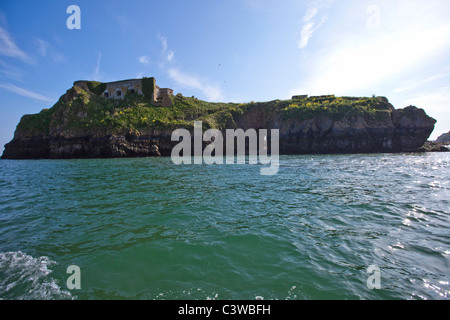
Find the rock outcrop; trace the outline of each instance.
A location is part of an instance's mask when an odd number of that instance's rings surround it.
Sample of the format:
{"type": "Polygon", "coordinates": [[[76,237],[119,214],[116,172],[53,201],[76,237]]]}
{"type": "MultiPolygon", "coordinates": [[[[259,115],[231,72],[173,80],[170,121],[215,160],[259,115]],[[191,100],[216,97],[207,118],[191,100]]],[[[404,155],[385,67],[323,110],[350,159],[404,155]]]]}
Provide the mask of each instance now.
{"type": "MultiPolygon", "coordinates": [[[[135,104],[124,102],[108,102],[88,91],[75,87],[68,90],[50,110],[43,110],[40,114],[24,116],[17,127],[13,140],[6,144],[2,159],[138,157],[147,156],[169,156],[173,147],[178,143],[170,140],[174,129],[184,127],[195,119],[204,120],[211,127],[216,127],[224,132],[226,128],[235,129],[280,129],[280,154],[368,153],[417,151],[423,146],[434,129],[436,121],[428,116],[423,110],[412,106],[402,109],[395,109],[386,98],[365,98],[373,105],[364,109],[347,109],[340,113],[329,113],[329,101],[323,102],[323,112],[319,101],[315,103],[318,107],[309,113],[295,113],[302,109],[288,101],[275,101],[262,103],[240,104],[211,104],[194,99],[179,96],[175,97],[172,109],[166,108],[162,111],[141,101],[135,104]],[[150,113],[155,117],[163,111],[171,113],[165,115],[169,122],[147,118],[145,112],[150,113]],[[140,109],[143,113],[136,116],[140,109]]],[[[186,127],[192,131],[192,125],[186,127]]]]}
{"type": "Polygon", "coordinates": [[[375,119],[370,115],[363,113],[346,116],[338,120],[322,115],[307,120],[299,119],[293,119],[283,120],[279,114],[268,115],[257,109],[236,118],[237,127],[248,128],[272,128],[280,130],[280,154],[289,154],[366,153],[397,152],[408,152],[418,150],[425,142],[433,131],[436,120],[427,116],[424,110],[411,106],[404,109],[396,110],[389,104],[387,112],[380,112],[375,119]]]}
{"type": "Polygon", "coordinates": [[[447,133],[443,134],[437,138],[436,142],[441,143],[449,143],[450,145],[450,131],[447,133]]]}
{"type": "Polygon", "coordinates": [[[450,152],[450,144],[444,143],[435,142],[431,141],[427,141],[422,147],[417,150],[419,152],[450,152]]]}

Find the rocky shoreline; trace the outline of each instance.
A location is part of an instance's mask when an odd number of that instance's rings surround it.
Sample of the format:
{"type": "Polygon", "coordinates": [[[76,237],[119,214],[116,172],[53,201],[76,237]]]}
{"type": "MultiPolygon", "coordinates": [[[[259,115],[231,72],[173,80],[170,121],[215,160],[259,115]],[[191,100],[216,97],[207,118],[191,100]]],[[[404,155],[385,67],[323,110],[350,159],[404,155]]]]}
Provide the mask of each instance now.
{"type": "Polygon", "coordinates": [[[442,143],[434,141],[427,141],[423,146],[416,151],[417,152],[450,152],[450,143],[442,143]]]}

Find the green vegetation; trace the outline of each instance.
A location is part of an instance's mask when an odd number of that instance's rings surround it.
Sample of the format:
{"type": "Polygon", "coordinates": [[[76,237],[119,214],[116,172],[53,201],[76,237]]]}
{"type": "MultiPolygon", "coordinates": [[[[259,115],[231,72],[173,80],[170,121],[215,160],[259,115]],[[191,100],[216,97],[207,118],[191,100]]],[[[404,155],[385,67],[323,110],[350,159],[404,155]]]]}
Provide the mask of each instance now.
{"type": "Polygon", "coordinates": [[[388,114],[390,110],[388,103],[382,97],[373,97],[369,98],[365,97],[361,98],[351,97],[329,97],[325,98],[319,97],[312,97],[307,99],[281,102],[279,107],[281,110],[283,118],[290,118],[309,119],[320,115],[329,117],[336,120],[342,119],[344,117],[349,116],[366,114],[375,120],[379,119],[381,120],[385,118],[385,114],[388,114]]]}
{"type": "Polygon", "coordinates": [[[18,125],[17,130],[25,132],[30,136],[39,135],[39,134],[48,135],[49,133],[50,122],[55,109],[51,109],[43,109],[39,114],[31,115],[24,115],[18,125]]]}
{"type": "Polygon", "coordinates": [[[106,90],[106,86],[107,87],[105,83],[94,81],[86,81],[87,85],[90,91],[99,96],[106,90]]]}
{"type": "Polygon", "coordinates": [[[150,78],[145,77],[141,80],[142,86],[142,91],[144,95],[147,100],[151,100],[153,93],[154,93],[156,81],[154,77],[150,78]]]}
{"type": "MultiPolygon", "coordinates": [[[[231,120],[236,104],[216,103],[205,102],[194,98],[187,98],[180,95],[172,97],[173,107],[162,107],[158,104],[148,101],[145,96],[136,94],[127,94],[123,100],[106,99],[89,93],[78,87],[74,87],[71,99],[61,99],[52,109],[53,119],[52,125],[64,128],[71,131],[81,131],[118,133],[139,130],[168,130],[181,127],[192,128],[194,120],[201,120],[205,123],[204,127],[224,128],[223,123],[226,118],[231,120]]],[[[33,121],[27,121],[27,126],[36,127],[35,124],[43,122],[41,114],[26,116],[33,117],[33,121]]]]}
{"type": "Polygon", "coordinates": [[[100,104],[97,115],[101,116],[96,120],[100,120],[100,125],[106,128],[117,130],[122,130],[133,129],[140,130],[150,128],[158,129],[160,130],[181,127],[192,128],[194,120],[203,120],[205,123],[205,127],[219,127],[220,122],[216,119],[221,119],[223,114],[231,109],[228,104],[218,103],[210,103],[191,98],[187,98],[173,97],[173,106],[169,108],[149,103],[141,96],[137,96],[121,101],[109,101],[109,104],[100,104]]]}
{"type": "MultiPolygon", "coordinates": [[[[221,130],[235,127],[235,119],[252,111],[261,112],[268,114],[278,113],[282,119],[295,119],[304,120],[319,116],[326,116],[336,120],[353,115],[366,115],[375,121],[385,121],[390,114],[390,106],[386,99],[378,97],[364,98],[342,97],[312,97],[299,100],[277,100],[268,102],[232,103],[213,103],[185,97],[179,95],[172,97],[173,107],[163,107],[148,100],[149,91],[154,78],[146,78],[143,82],[143,90],[147,95],[127,94],[124,100],[118,100],[106,99],[95,94],[90,93],[78,87],[74,87],[68,94],[49,110],[43,110],[40,114],[24,116],[19,125],[31,132],[37,132],[48,134],[50,125],[64,131],[86,133],[120,133],[133,131],[162,130],[171,130],[182,127],[189,129],[193,127],[194,120],[203,120],[203,129],[216,128],[221,130]]],[[[90,82],[91,91],[99,92],[102,84],[94,82],[90,82]]]]}

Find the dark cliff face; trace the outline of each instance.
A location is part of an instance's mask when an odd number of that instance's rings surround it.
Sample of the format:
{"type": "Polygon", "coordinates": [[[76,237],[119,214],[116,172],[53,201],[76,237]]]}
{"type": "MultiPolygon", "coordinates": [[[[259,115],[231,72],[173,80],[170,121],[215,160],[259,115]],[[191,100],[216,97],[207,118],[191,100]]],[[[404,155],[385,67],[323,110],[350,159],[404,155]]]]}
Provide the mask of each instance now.
{"type": "MultiPolygon", "coordinates": [[[[228,118],[220,129],[224,132],[226,128],[235,129],[280,129],[280,154],[367,153],[416,151],[427,141],[437,121],[427,116],[423,110],[413,107],[395,110],[384,97],[384,110],[374,115],[362,112],[349,113],[339,118],[334,118],[326,114],[318,114],[307,119],[300,117],[284,117],[280,110],[271,108],[269,104],[254,107],[241,113],[237,113],[228,118]]],[[[172,149],[178,142],[171,142],[172,130],[150,127],[139,130],[123,130],[113,131],[106,129],[84,129],[72,126],[70,115],[74,114],[76,119],[86,118],[88,112],[83,103],[75,110],[72,101],[86,99],[81,93],[70,89],[53,108],[42,116],[39,124],[30,129],[29,121],[34,121],[32,116],[24,116],[17,127],[13,141],[6,145],[2,159],[66,158],[93,158],[163,156],[170,156],[172,149]]]]}
{"type": "Polygon", "coordinates": [[[255,110],[235,120],[238,126],[244,128],[272,128],[280,130],[280,154],[314,154],[357,153],[406,152],[418,150],[427,140],[434,129],[436,120],[426,115],[424,110],[411,106],[404,109],[395,110],[392,106],[390,112],[381,113],[377,120],[366,114],[358,114],[337,120],[324,116],[319,116],[308,120],[296,119],[283,120],[276,114],[268,115],[255,110]]]}
{"type": "Polygon", "coordinates": [[[130,134],[124,135],[109,135],[101,137],[90,135],[75,137],[66,137],[36,136],[19,139],[13,139],[10,143],[6,144],[2,159],[59,159],[82,158],[103,158],[136,157],[155,156],[170,155],[172,144],[170,141],[170,134],[163,134],[143,136],[138,136],[130,134]],[[163,155],[159,150],[160,146],[163,150],[163,155]]]}

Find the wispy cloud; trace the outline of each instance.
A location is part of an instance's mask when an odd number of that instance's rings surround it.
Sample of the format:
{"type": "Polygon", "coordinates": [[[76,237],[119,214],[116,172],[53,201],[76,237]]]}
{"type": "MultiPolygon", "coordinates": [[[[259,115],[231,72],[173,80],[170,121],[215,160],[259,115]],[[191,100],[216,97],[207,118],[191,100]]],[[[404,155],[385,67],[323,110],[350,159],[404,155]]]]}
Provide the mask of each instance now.
{"type": "Polygon", "coordinates": [[[158,33],[158,38],[160,41],[162,45],[163,49],[162,49],[164,53],[166,52],[168,48],[168,44],[167,37],[163,36],[159,34],[158,33]]]}
{"type": "Polygon", "coordinates": [[[304,22],[306,23],[311,21],[317,14],[319,8],[316,6],[317,7],[310,8],[305,15],[303,19],[304,22]]]}
{"type": "Polygon", "coordinates": [[[174,51],[170,51],[167,53],[167,57],[166,57],[169,62],[171,62],[173,60],[174,56],[174,51]]]}
{"type": "Polygon", "coordinates": [[[35,92],[22,88],[16,86],[11,84],[0,84],[0,88],[2,88],[19,95],[37,100],[48,102],[54,101],[53,100],[53,99],[35,92]]]}
{"type": "Polygon", "coordinates": [[[117,10],[111,9],[110,8],[111,15],[113,19],[117,22],[123,34],[126,34],[131,31],[136,31],[136,27],[133,21],[133,19],[124,13],[123,12],[119,14],[118,15],[117,10]]]}
{"type": "Polygon", "coordinates": [[[320,10],[325,7],[330,5],[334,0],[323,1],[319,1],[315,0],[312,4],[306,13],[303,18],[302,24],[302,28],[300,34],[300,38],[297,43],[299,48],[303,49],[307,46],[315,31],[320,28],[327,19],[327,15],[325,14],[320,17],[319,21],[317,21],[317,17],[320,10]]]}
{"type": "Polygon", "coordinates": [[[411,81],[402,82],[399,87],[393,90],[394,93],[400,93],[413,90],[421,86],[435,82],[446,78],[450,78],[450,73],[441,73],[443,74],[438,74],[424,78],[409,80],[411,81]]]}
{"type": "Polygon", "coordinates": [[[305,48],[308,44],[315,31],[326,21],[327,15],[323,16],[320,22],[316,25],[316,22],[312,21],[305,22],[304,26],[302,27],[300,40],[298,42],[298,47],[301,49],[305,48]]]}
{"type": "Polygon", "coordinates": [[[102,54],[101,52],[98,52],[98,54],[96,66],[93,74],[92,75],[92,79],[95,80],[100,81],[102,77],[101,72],[100,74],[100,70],[102,54]]]}
{"type": "Polygon", "coordinates": [[[181,87],[199,90],[206,96],[208,100],[213,101],[219,101],[223,99],[223,95],[220,88],[218,86],[211,84],[207,81],[186,73],[184,73],[175,68],[170,68],[168,71],[169,77],[173,80],[181,87]]]}
{"type": "Polygon", "coordinates": [[[158,39],[161,41],[163,61],[159,65],[177,85],[182,88],[186,88],[200,91],[209,101],[218,101],[223,100],[223,95],[221,90],[219,86],[213,84],[208,80],[182,71],[175,67],[174,56],[175,52],[169,48],[168,43],[167,37],[158,34],[158,39]]]}
{"type": "Polygon", "coordinates": [[[0,60],[0,74],[1,74],[7,78],[12,79],[16,81],[21,81],[23,80],[24,72],[20,69],[17,67],[10,64],[3,62],[5,61],[0,60]]]}
{"type": "Polygon", "coordinates": [[[47,51],[49,44],[49,43],[41,39],[37,39],[36,41],[38,46],[38,51],[41,56],[45,57],[47,55],[47,51]]]}
{"type": "Polygon", "coordinates": [[[0,26],[0,55],[7,56],[5,57],[17,58],[27,63],[33,63],[33,60],[24,51],[20,49],[14,41],[12,37],[8,32],[3,26],[0,26]]]}
{"type": "Polygon", "coordinates": [[[168,41],[167,37],[162,35],[158,34],[158,39],[160,40],[162,47],[162,54],[165,60],[169,61],[167,62],[172,62],[174,57],[175,52],[173,50],[169,50],[168,47],[168,41]]]}
{"type": "Polygon", "coordinates": [[[43,57],[49,57],[53,62],[58,63],[62,63],[66,61],[64,56],[60,53],[49,43],[48,42],[38,38],[37,40],[36,38],[36,42],[38,49],[38,53],[43,57]]]}
{"type": "Polygon", "coordinates": [[[150,62],[150,60],[148,56],[142,55],[144,56],[140,56],[138,60],[139,62],[140,63],[146,65],[148,65],[150,62]]]}

